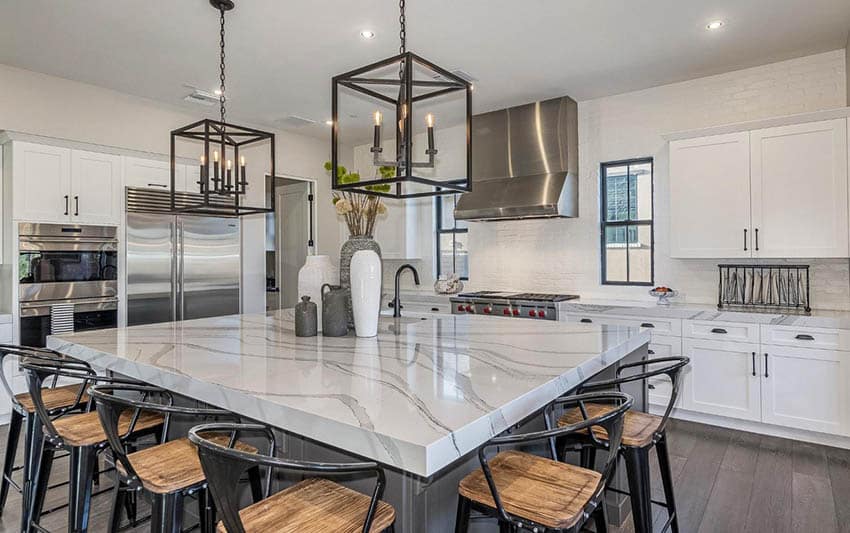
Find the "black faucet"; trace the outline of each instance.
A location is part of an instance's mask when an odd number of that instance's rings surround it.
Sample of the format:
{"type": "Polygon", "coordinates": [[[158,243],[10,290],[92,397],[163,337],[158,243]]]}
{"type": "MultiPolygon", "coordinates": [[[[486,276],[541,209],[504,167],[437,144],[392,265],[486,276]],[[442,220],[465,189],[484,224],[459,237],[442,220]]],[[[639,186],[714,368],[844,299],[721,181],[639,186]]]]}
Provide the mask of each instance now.
{"type": "Polygon", "coordinates": [[[414,277],[414,281],[417,286],[421,284],[417,270],[410,264],[404,264],[397,269],[395,276],[395,288],[394,298],[392,304],[394,317],[401,317],[401,306],[399,296],[399,292],[400,276],[404,270],[409,269],[412,273],[414,277]]]}

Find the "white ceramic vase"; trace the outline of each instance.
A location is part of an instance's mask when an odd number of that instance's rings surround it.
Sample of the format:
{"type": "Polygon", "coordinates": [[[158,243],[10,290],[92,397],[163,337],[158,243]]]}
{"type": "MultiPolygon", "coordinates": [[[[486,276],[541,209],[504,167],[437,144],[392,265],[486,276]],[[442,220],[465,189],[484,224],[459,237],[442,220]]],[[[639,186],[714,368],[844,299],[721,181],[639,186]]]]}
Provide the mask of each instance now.
{"type": "Polygon", "coordinates": [[[381,287],[382,277],[381,260],[377,253],[371,250],[362,250],[354,253],[351,262],[350,273],[352,305],[354,320],[355,332],[357,337],[373,337],[377,335],[378,322],[380,311],[381,287]]]}
{"type": "Polygon", "coordinates": [[[329,256],[325,255],[307,256],[305,265],[299,270],[298,277],[298,294],[299,298],[303,296],[310,296],[311,301],[317,304],[318,330],[321,331],[322,327],[322,301],[321,288],[323,284],[327,283],[333,285],[339,285],[339,271],[333,264],[329,256]]]}

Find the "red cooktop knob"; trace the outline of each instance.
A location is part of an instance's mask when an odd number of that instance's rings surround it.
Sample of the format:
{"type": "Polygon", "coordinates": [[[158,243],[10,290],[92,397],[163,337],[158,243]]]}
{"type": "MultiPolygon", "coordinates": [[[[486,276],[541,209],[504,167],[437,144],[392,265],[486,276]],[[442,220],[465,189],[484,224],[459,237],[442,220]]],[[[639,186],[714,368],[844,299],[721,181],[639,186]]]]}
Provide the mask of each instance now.
{"type": "Polygon", "coordinates": [[[520,311],[517,309],[513,309],[513,314],[514,316],[518,316],[520,315],[520,311]]]}
{"type": "Polygon", "coordinates": [[[546,314],[545,310],[539,310],[538,313],[538,317],[543,318],[547,315],[546,314]]]}
{"type": "Polygon", "coordinates": [[[465,311],[471,313],[475,311],[471,305],[466,305],[465,307],[465,311]]]}
{"type": "Polygon", "coordinates": [[[490,314],[492,310],[492,308],[490,307],[485,307],[483,310],[485,314],[490,314]]]}
{"type": "Polygon", "coordinates": [[[533,317],[537,316],[537,312],[534,310],[530,310],[528,314],[529,314],[530,317],[533,317]]]}
{"type": "Polygon", "coordinates": [[[506,307],[503,311],[503,314],[509,316],[511,313],[509,309],[507,308],[506,307]]]}
{"type": "Polygon", "coordinates": [[[464,305],[460,304],[459,306],[458,304],[457,310],[460,311],[464,311],[464,305]]]}

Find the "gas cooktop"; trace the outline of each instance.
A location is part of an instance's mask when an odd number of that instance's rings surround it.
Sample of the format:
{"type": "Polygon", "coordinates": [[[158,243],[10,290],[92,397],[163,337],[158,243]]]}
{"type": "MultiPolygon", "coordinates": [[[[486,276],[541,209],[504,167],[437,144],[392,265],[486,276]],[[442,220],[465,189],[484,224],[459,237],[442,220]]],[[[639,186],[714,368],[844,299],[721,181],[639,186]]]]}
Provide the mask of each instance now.
{"type": "Polygon", "coordinates": [[[557,294],[545,293],[517,293],[493,291],[478,291],[458,294],[456,297],[463,298],[472,298],[497,300],[526,301],[553,302],[557,302],[578,299],[578,295],[557,294]]]}

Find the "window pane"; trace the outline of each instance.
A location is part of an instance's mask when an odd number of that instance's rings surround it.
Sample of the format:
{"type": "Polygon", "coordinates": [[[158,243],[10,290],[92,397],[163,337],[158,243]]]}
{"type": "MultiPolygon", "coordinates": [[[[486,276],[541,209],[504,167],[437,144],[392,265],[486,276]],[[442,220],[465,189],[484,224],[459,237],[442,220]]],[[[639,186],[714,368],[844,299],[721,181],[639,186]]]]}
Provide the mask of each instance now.
{"type": "Polygon", "coordinates": [[[607,227],[605,232],[606,238],[603,252],[605,255],[605,277],[607,282],[623,282],[627,281],[626,251],[626,227],[607,227]]]}
{"type": "Polygon", "coordinates": [[[436,200],[442,202],[441,207],[441,214],[440,229],[455,229],[453,228],[463,229],[467,228],[466,221],[455,221],[453,214],[458,195],[445,195],[443,196],[438,196],[436,200]]]}
{"type": "Polygon", "coordinates": [[[652,166],[650,162],[630,166],[630,198],[632,202],[632,208],[631,219],[644,220],[652,219],[652,166]]]}
{"type": "Polygon", "coordinates": [[[468,278],[468,262],[467,233],[445,233],[440,235],[440,275],[448,275],[455,273],[464,278],[468,278]]]}
{"type": "Polygon", "coordinates": [[[651,227],[646,225],[639,226],[630,226],[629,229],[630,240],[628,248],[629,258],[629,281],[636,283],[650,283],[652,280],[651,264],[652,246],[652,236],[651,227]]]}
{"type": "Polygon", "coordinates": [[[618,166],[616,167],[604,167],[604,174],[606,195],[605,220],[610,221],[617,221],[626,220],[628,215],[629,195],[629,188],[627,178],[627,166],[618,166]]]}

